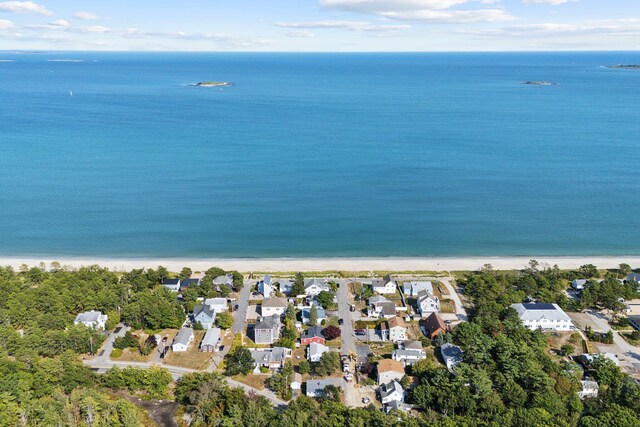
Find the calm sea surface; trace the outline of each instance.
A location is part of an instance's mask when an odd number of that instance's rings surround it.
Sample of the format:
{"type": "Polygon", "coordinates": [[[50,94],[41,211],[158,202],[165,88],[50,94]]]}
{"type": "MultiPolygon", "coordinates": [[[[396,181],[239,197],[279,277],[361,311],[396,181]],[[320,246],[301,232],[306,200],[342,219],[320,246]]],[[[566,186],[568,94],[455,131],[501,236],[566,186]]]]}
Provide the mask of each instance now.
{"type": "Polygon", "coordinates": [[[28,54],[0,52],[0,71],[0,255],[40,255],[206,257],[494,255],[640,255],[640,71],[603,68],[606,64],[640,63],[640,53],[378,54],[267,54],[85,53],[28,54]],[[230,88],[197,88],[189,83],[214,80],[234,82],[230,88]],[[559,84],[545,87],[522,85],[526,80],[548,80],[559,84]]]}

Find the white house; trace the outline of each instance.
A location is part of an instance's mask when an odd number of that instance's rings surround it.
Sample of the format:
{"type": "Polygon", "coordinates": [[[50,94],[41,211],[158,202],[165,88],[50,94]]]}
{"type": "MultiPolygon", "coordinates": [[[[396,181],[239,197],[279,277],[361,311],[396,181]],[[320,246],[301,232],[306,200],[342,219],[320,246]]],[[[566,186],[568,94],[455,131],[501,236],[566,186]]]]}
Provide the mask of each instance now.
{"type": "Polygon", "coordinates": [[[273,290],[272,287],[272,281],[271,276],[267,274],[264,277],[258,284],[258,292],[262,294],[265,298],[268,298],[271,294],[273,290]]]}
{"type": "Polygon", "coordinates": [[[323,354],[330,350],[328,347],[320,343],[315,342],[311,342],[307,348],[307,359],[311,362],[319,362],[323,354]]]}
{"type": "Polygon", "coordinates": [[[378,318],[383,317],[388,319],[392,317],[396,316],[396,309],[395,304],[384,297],[379,295],[369,298],[367,310],[367,317],[373,317],[378,318]]]}
{"type": "Polygon", "coordinates": [[[398,381],[394,380],[388,383],[383,384],[379,387],[378,391],[380,398],[380,400],[383,405],[387,405],[393,401],[403,402],[405,393],[404,390],[398,381]]]}
{"type": "Polygon", "coordinates": [[[189,345],[194,339],[193,329],[184,327],[179,330],[179,331],[174,340],[172,346],[172,350],[175,352],[183,352],[187,351],[189,345]]]}
{"type": "Polygon", "coordinates": [[[420,291],[425,290],[433,295],[433,285],[431,281],[413,281],[411,282],[407,282],[403,283],[403,291],[406,296],[416,296],[420,291]]]}
{"type": "Polygon", "coordinates": [[[273,370],[282,368],[287,358],[290,358],[292,354],[292,350],[284,347],[273,347],[275,348],[254,349],[250,349],[251,354],[255,364],[254,373],[260,373],[260,368],[265,367],[273,370]]]}
{"type": "Polygon", "coordinates": [[[181,284],[181,280],[178,278],[174,279],[164,279],[162,282],[162,286],[168,289],[173,292],[178,292],[180,289],[181,284]]]}
{"type": "Polygon", "coordinates": [[[388,339],[394,342],[405,341],[407,338],[407,328],[402,318],[397,316],[394,316],[387,321],[387,337],[383,336],[383,339],[388,339]]]}
{"type": "Polygon", "coordinates": [[[397,288],[397,284],[395,280],[389,275],[388,275],[381,279],[374,279],[372,282],[372,287],[373,291],[379,294],[394,294],[397,288]]]}
{"type": "Polygon", "coordinates": [[[212,328],[208,329],[200,345],[200,351],[205,352],[216,352],[218,349],[220,341],[221,329],[219,328],[212,328]]]}
{"type": "Polygon", "coordinates": [[[572,288],[576,290],[582,290],[585,288],[587,281],[588,280],[582,279],[574,279],[571,284],[572,288]]]}
{"type": "Polygon", "coordinates": [[[426,353],[423,349],[422,343],[419,341],[406,341],[398,343],[398,349],[394,350],[392,354],[392,359],[402,362],[406,365],[410,365],[420,360],[426,359],[426,353]]]}
{"type": "Polygon", "coordinates": [[[279,290],[282,294],[289,295],[290,295],[294,283],[292,280],[288,279],[279,279],[277,283],[278,283],[279,290]]]}
{"type": "Polygon", "coordinates": [[[309,397],[321,397],[324,395],[324,391],[326,387],[331,385],[341,389],[345,388],[344,387],[344,381],[340,378],[327,378],[329,379],[315,380],[310,380],[306,382],[306,395],[309,397]]]}
{"type": "Polygon", "coordinates": [[[207,305],[217,314],[221,312],[225,312],[228,311],[228,307],[227,300],[226,298],[208,298],[204,300],[204,304],[207,305]]]}
{"type": "Polygon", "coordinates": [[[330,291],[329,287],[324,280],[313,278],[315,279],[311,279],[305,280],[304,286],[305,288],[305,296],[314,296],[318,295],[321,291],[330,291]]]}
{"type": "Polygon", "coordinates": [[[265,298],[262,302],[261,308],[261,312],[262,316],[271,316],[276,315],[281,316],[286,309],[288,304],[285,298],[272,297],[274,298],[265,298]]]}
{"type": "Polygon", "coordinates": [[[212,328],[216,317],[214,309],[211,308],[211,306],[204,304],[196,304],[194,307],[192,319],[195,325],[198,321],[204,329],[208,329],[212,328]]]}
{"type": "Polygon", "coordinates": [[[106,321],[108,320],[108,316],[99,311],[91,310],[91,311],[79,313],[74,320],[74,324],[83,324],[88,327],[98,330],[102,330],[106,329],[106,321]]]}
{"type": "Polygon", "coordinates": [[[426,290],[422,290],[417,293],[417,298],[418,310],[422,318],[428,317],[432,313],[440,311],[440,302],[439,298],[426,290]]]}
{"type": "Polygon", "coordinates": [[[218,276],[213,279],[212,283],[215,290],[219,291],[221,286],[225,286],[229,288],[233,287],[233,275],[231,274],[225,274],[227,275],[218,276]]]}
{"type": "Polygon", "coordinates": [[[570,331],[576,329],[570,318],[557,304],[537,303],[526,303],[524,304],[513,304],[510,306],[516,310],[523,325],[529,329],[533,330],[537,329],[561,331],[570,331]]]}
{"type": "Polygon", "coordinates": [[[394,380],[400,381],[405,374],[404,365],[400,362],[395,360],[389,359],[381,359],[377,364],[378,384],[385,384],[390,382],[394,380]]]}
{"type": "Polygon", "coordinates": [[[447,368],[452,373],[455,367],[455,366],[463,361],[462,357],[463,353],[461,349],[457,346],[449,343],[444,343],[440,348],[441,355],[444,361],[447,368]]]}
{"type": "Polygon", "coordinates": [[[598,398],[599,386],[597,382],[592,380],[580,380],[581,386],[581,390],[577,392],[580,399],[589,398],[598,398]]]}

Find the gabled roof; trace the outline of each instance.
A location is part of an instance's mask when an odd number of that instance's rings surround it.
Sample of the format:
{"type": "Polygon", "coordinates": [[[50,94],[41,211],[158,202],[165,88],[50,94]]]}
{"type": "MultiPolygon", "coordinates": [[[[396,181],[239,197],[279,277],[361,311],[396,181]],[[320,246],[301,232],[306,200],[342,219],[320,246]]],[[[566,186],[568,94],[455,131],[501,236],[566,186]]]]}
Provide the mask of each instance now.
{"type": "Polygon", "coordinates": [[[227,275],[218,276],[212,280],[214,285],[227,284],[231,284],[233,281],[233,275],[231,274],[225,274],[227,275]]]}
{"type": "Polygon", "coordinates": [[[390,302],[388,299],[383,296],[379,295],[377,295],[370,298],[368,302],[370,306],[371,305],[379,304],[385,302],[390,302]]]}
{"type": "Polygon", "coordinates": [[[214,309],[210,306],[205,304],[198,304],[194,306],[193,314],[194,318],[198,316],[203,315],[208,318],[212,319],[215,317],[215,313],[214,309]]]}
{"type": "Polygon", "coordinates": [[[268,285],[271,285],[272,280],[270,275],[268,274],[266,274],[263,279],[262,282],[268,285]]]}
{"type": "Polygon", "coordinates": [[[439,329],[446,330],[447,327],[443,320],[439,315],[439,314],[434,312],[427,317],[425,321],[425,327],[429,334],[433,334],[435,332],[439,329]]]}
{"type": "Polygon", "coordinates": [[[85,312],[83,312],[78,314],[75,319],[75,322],[88,323],[93,322],[97,322],[99,321],[101,316],[103,316],[102,312],[93,310],[85,312]]]}
{"type": "Polygon", "coordinates": [[[532,321],[545,319],[554,321],[558,320],[565,321],[571,321],[570,317],[556,304],[540,303],[527,303],[523,304],[513,304],[510,306],[518,312],[519,318],[523,321],[532,321]]]}
{"type": "Polygon", "coordinates": [[[162,285],[167,286],[172,286],[179,285],[181,282],[179,278],[171,279],[164,278],[162,282],[162,285]]]}
{"type": "Polygon", "coordinates": [[[390,359],[381,359],[377,365],[377,369],[378,373],[393,372],[404,373],[404,366],[401,362],[390,359]]]}
{"type": "Polygon", "coordinates": [[[201,347],[205,345],[215,345],[219,342],[221,333],[221,329],[219,328],[210,328],[212,329],[208,329],[201,343],[201,347]]]}
{"type": "Polygon", "coordinates": [[[390,275],[386,275],[381,279],[373,279],[372,283],[372,287],[383,287],[387,285],[388,284],[393,283],[394,287],[396,285],[395,281],[390,275]]]}
{"type": "Polygon", "coordinates": [[[425,300],[430,299],[434,299],[434,300],[438,297],[436,297],[432,294],[426,290],[422,290],[417,293],[417,299],[419,303],[420,303],[425,300]]]}
{"type": "Polygon", "coordinates": [[[303,339],[307,339],[317,337],[322,337],[324,340],[324,336],[322,334],[323,327],[319,326],[312,326],[306,331],[304,333],[301,338],[303,339]]]}
{"type": "Polygon", "coordinates": [[[389,301],[387,302],[383,302],[378,304],[382,309],[382,314],[385,316],[395,316],[396,312],[396,307],[394,303],[389,301]]]}
{"type": "Polygon", "coordinates": [[[259,322],[255,323],[254,330],[258,330],[273,329],[277,326],[279,327],[280,325],[279,316],[277,315],[272,315],[274,316],[269,316],[265,317],[259,322]]]}
{"type": "Polygon", "coordinates": [[[265,298],[262,302],[262,307],[277,308],[286,308],[288,304],[286,298],[273,297],[271,298],[265,298]]]}
{"type": "Polygon", "coordinates": [[[310,380],[306,382],[306,391],[307,395],[311,394],[316,395],[318,394],[328,386],[331,385],[335,386],[339,388],[343,386],[343,380],[336,378],[327,378],[329,379],[317,380],[310,380]]]}
{"type": "Polygon", "coordinates": [[[449,343],[445,343],[440,347],[440,351],[443,358],[448,365],[449,361],[453,364],[456,364],[462,362],[462,357],[463,353],[461,349],[457,346],[449,343]]]}
{"type": "MultiPolygon", "coordinates": [[[[387,320],[390,329],[396,327],[401,327],[406,328],[406,325],[404,321],[401,317],[396,316],[391,318],[387,320]]],[[[395,312],[395,307],[394,310],[395,312]]]]}
{"type": "Polygon", "coordinates": [[[193,335],[193,329],[184,327],[179,330],[179,331],[174,340],[173,344],[179,344],[188,345],[193,335]]]}
{"type": "Polygon", "coordinates": [[[324,280],[323,280],[315,278],[311,279],[305,280],[304,285],[305,289],[306,289],[314,285],[315,285],[322,288],[328,288],[328,287],[324,281],[324,280]]]}
{"type": "Polygon", "coordinates": [[[397,381],[394,380],[386,384],[382,384],[379,389],[381,399],[387,397],[396,392],[402,392],[404,391],[402,387],[397,381]]]}
{"type": "Polygon", "coordinates": [[[201,282],[201,279],[197,278],[188,278],[181,281],[180,289],[184,289],[189,287],[190,286],[199,286],[201,282]]]}
{"type": "Polygon", "coordinates": [[[309,354],[310,356],[314,355],[323,354],[329,350],[330,349],[326,346],[320,343],[313,342],[309,344],[309,354]]]}
{"type": "Polygon", "coordinates": [[[402,343],[402,347],[406,350],[423,350],[423,346],[421,342],[417,340],[407,340],[403,342],[402,343]]]}

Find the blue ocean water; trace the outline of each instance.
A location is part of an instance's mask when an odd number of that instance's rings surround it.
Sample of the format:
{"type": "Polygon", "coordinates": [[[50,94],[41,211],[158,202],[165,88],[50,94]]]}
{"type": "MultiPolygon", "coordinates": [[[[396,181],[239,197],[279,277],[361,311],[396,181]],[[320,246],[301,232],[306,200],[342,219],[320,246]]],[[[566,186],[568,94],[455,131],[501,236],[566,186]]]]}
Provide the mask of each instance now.
{"type": "Polygon", "coordinates": [[[0,255],[210,257],[528,255],[640,255],[640,215],[636,206],[640,197],[640,71],[608,69],[607,64],[640,63],[639,52],[583,53],[265,54],[57,52],[33,54],[0,52],[0,71],[0,255]],[[188,86],[195,81],[233,81],[231,88],[203,88],[188,86]],[[526,80],[549,80],[559,84],[545,87],[522,85],[526,80]]]}

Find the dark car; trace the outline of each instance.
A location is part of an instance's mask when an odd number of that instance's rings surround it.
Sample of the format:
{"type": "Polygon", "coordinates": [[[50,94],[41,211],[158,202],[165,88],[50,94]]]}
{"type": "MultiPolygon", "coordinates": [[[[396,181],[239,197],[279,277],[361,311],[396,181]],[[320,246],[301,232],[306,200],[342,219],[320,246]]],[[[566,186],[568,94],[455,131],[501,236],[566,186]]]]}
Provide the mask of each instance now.
{"type": "Polygon", "coordinates": [[[338,322],[339,325],[343,325],[344,321],[343,319],[339,319],[338,322]]]}
{"type": "Polygon", "coordinates": [[[355,332],[355,335],[365,335],[366,333],[364,329],[357,329],[353,332],[355,332]]]}

